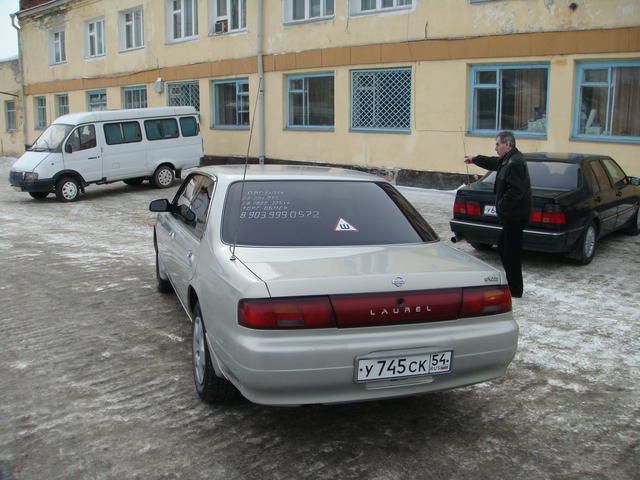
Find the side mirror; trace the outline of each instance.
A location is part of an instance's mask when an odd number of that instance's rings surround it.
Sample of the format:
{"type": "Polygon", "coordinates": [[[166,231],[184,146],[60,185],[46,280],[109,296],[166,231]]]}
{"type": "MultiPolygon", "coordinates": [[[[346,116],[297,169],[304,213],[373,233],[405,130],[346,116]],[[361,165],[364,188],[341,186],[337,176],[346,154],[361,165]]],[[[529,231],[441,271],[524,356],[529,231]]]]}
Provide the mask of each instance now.
{"type": "Polygon", "coordinates": [[[70,154],[74,151],[73,150],[71,143],[67,143],[65,146],[65,152],[69,154],[70,154]]]}
{"type": "Polygon", "coordinates": [[[195,224],[196,216],[194,212],[188,207],[185,205],[180,205],[177,212],[179,216],[183,218],[185,222],[189,225],[191,225],[195,224]]]}
{"type": "Polygon", "coordinates": [[[168,200],[166,199],[159,199],[151,202],[149,206],[149,210],[153,212],[169,212],[171,206],[168,200]]]}
{"type": "Polygon", "coordinates": [[[640,186],[640,178],[636,177],[633,177],[629,176],[628,178],[631,185],[640,186]]]}

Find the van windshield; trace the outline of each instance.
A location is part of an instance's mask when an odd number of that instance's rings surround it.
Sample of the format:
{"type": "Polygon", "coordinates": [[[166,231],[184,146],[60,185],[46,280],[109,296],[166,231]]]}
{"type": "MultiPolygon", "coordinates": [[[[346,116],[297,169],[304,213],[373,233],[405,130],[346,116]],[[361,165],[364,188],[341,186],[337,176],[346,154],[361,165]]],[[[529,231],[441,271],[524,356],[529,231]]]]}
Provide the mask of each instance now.
{"type": "Polygon", "coordinates": [[[60,152],[62,143],[73,127],[72,125],[60,124],[53,124],[48,127],[35,141],[28,150],[31,151],[41,151],[60,152]]]}

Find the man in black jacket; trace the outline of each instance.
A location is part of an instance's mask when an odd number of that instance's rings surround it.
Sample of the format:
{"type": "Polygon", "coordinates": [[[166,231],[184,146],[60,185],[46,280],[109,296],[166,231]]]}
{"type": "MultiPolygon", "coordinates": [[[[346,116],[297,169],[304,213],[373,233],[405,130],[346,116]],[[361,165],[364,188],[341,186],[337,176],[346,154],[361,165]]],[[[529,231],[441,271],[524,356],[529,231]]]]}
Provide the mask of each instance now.
{"type": "Polygon", "coordinates": [[[464,156],[464,163],[473,163],[485,169],[497,172],[493,191],[496,195],[496,212],[502,224],[502,229],[498,244],[498,248],[511,293],[513,297],[522,297],[523,291],[523,285],[521,265],[521,256],[523,229],[529,218],[532,206],[531,188],[528,170],[522,154],[516,147],[516,142],[512,133],[508,131],[499,132],[495,139],[495,150],[498,157],[476,156],[464,156]]]}

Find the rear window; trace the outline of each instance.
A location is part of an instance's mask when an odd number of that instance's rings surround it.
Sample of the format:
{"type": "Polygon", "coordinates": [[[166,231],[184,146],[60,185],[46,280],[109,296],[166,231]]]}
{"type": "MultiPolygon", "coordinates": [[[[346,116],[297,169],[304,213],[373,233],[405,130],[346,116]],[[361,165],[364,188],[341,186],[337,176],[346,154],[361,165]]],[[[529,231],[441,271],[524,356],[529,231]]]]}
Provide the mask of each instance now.
{"type": "MultiPolygon", "coordinates": [[[[577,188],[578,184],[580,170],[578,165],[573,163],[555,162],[544,162],[528,161],[527,165],[529,172],[532,188],[543,190],[553,190],[568,191],[577,188]]],[[[496,172],[492,171],[480,181],[486,183],[493,184],[495,181],[496,172]]]]}
{"type": "Polygon", "coordinates": [[[331,246],[354,245],[398,244],[416,243],[437,240],[437,236],[426,222],[404,197],[387,183],[335,181],[251,181],[232,184],[226,197],[222,227],[222,238],[225,243],[256,246],[331,246]],[[242,204],[239,198],[242,190],[242,204]]]}
{"type": "Polygon", "coordinates": [[[198,126],[195,117],[182,117],[179,120],[183,138],[184,137],[196,136],[198,133],[198,126]]]}

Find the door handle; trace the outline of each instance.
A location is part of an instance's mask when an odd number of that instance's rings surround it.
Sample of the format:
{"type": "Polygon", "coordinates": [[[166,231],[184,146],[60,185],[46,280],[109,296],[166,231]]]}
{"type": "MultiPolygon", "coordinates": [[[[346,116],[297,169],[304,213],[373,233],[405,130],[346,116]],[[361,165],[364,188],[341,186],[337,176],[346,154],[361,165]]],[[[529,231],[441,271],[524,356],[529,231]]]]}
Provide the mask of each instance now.
{"type": "Polygon", "coordinates": [[[170,238],[173,239],[175,238],[175,232],[173,231],[172,230],[169,234],[170,238]]]}
{"type": "Polygon", "coordinates": [[[94,157],[88,157],[88,159],[97,159],[100,157],[96,156],[92,156],[94,157]]]}
{"type": "Polygon", "coordinates": [[[190,251],[187,252],[187,257],[190,264],[193,262],[194,255],[192,255],[194,254],[190,251]]]}

